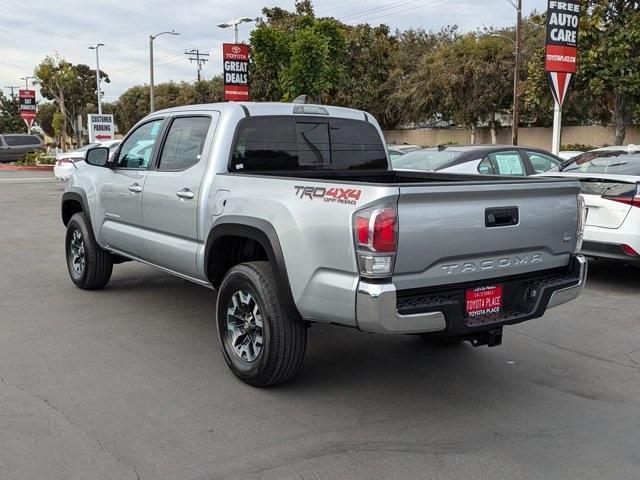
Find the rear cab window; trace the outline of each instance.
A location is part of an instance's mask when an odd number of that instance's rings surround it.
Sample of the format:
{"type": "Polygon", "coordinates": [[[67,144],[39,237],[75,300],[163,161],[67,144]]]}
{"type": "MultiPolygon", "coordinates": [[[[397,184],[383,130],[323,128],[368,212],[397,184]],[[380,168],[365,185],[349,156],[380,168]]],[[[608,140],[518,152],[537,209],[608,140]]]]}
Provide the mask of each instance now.
{"type": "Polygon", "coordinates": [[[387,170],[388,165],[385,147],[377,130],[372,124],[364,121],[329,117],[323,118],[307,116],[255,116],[242,120],[237,129],[228,171],[235,172],[282,171],[309,170],[387,170]]]}

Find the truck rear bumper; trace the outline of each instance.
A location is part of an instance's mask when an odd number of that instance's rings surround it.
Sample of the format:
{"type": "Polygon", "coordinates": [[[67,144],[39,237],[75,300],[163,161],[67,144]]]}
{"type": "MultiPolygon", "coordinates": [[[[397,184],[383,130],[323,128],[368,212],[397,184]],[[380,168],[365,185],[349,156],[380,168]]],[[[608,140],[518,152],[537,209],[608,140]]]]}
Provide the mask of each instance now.
{"type": "Polygon", "coordinates": [[[467,334],[509,324],[517,323],[542,316],[546,310],[570,301],[579,296],[585,284],[587,272],[587,264],[584,256],[576,255],[569,266],[563,271],[554,270],[510,278],[484,280],[483,284],[500,283],[505,285],[505,291],[512,292],[505,298],[502,312],[481,318],[464,318],[464,290],[478,286],[474,284],[456,285],[434,290],[397,291],[393,283],[371,283],[360,281],[358,285],[356,313],[359,330],[374,333],[397,334],[409,334],[447,331],[453,335],[467,334]],[[537,293],[532,297],[533,289],[537,293]]]}

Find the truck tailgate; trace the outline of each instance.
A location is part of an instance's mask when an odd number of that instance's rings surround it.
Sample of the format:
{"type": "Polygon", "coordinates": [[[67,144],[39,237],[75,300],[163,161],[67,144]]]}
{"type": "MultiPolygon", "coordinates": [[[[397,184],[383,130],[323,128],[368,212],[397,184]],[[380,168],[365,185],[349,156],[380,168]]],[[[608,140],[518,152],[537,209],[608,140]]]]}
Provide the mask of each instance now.
{"type": "Polygon", "coordinates": [[[580,192],[580,184],[575,181],[538,181],[530,179],[523,181],[487,180],[480,182],[447,183],[426,185],[401,186],[398,204],[399,234],[397,257],[393,280],[398,289],[420,288],[498,278],[567,265],[574,245],[577,222],[577,196],[580,192]]]}

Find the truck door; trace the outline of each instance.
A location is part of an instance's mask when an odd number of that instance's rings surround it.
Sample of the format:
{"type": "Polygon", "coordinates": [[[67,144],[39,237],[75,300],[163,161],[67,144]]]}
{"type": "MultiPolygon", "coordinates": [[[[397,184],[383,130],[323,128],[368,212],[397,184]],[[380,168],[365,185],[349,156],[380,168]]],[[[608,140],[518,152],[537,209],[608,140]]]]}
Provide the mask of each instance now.
{"type": "Polygon", "coordinates": [[[155,152],[156,141],[161,135],[164,119],[155,119],[141,125],[131,132],[122,144],[112,169],[105,169],[104,176],[98,184],[102,219],[100,234],[101,241],[109,247],[142,258],[144,251],[142,234],[141,209],[141,203],[142,193],[148,173],[148,169],[155,152]]]}
{"type": "Polygon", "coordinates": [[[162,149],[157,158],[156,166],[149,171],[142,198],[142,222],[144,230],[145,259],[153,263],[189,277],[197,278],[196,253],[201,235],[198,228],[198,211],[201,206],[206,208],[206,199],[200,199],[203,178],[207,165],[209,147],[219,115],[215,113],[204,115],[187,115],[173,117],[168,126],[162,149]]]}

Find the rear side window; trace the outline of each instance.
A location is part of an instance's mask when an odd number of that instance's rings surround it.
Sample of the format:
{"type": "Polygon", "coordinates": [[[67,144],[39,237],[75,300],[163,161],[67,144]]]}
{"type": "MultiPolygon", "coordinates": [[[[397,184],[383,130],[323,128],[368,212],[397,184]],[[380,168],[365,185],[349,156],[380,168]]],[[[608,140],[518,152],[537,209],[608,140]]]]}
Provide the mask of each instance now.
{"type": "Polygon", "coordinates": [[[635,176],[640,175],[640,152],[612,151],[597,151],[595,152],[587,152],[576,157],[562,169],[562,171],[580,173],[597,173],[610,174],[631,175],[635,176]]]}
{"type": "Polygon", "coordinates": [[[200,160],[211,119],[208,117],[184,117],[173,120],[167,135],[159,162],[158,170],[163,171],[169,171],[184,170],[198,163],[200,160]]]}
{"type": "Polygon", "coordinates": [[[16,135],[8,135],[4,137],[5,141],[8,146],[19,146],[23,145],[22,140],[21,142],[21,137],[16,135]]]}
{"type": "Polygon", "coordinates": [[[488,157],[494,165],[498,175],[515,176],[526,176],[525,169],[519,154],[517,151],[505,151],[503,152],[498,152],[487,155],[488,157]]]}
{"type": "Polygon", "coordinates": [[[329,118],[282,116],[251,117],[242,121],[238,128],[230,165],[230,171],[317,170],[387,169],[386,151],[378,132],[370,123],[356,120],[329,118]]]}
{"type": "Polygon", "coordinates": [[[42,142],[41,141],[37,136],[29,135],[23,138],[24,143],[27,145],[38,145],[42,142]]]}

